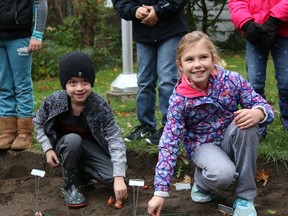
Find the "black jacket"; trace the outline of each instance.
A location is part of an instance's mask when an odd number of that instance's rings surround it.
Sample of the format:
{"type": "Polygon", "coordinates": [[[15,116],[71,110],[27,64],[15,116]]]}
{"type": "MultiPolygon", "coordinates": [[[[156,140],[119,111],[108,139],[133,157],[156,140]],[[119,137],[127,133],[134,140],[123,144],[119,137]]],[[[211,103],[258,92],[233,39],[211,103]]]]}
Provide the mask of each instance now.
{"type": "Polygon", "coordinates": [[[32,0],[0,0],[0,38],[22,38],[31,36],[32,32],[33,18],[33,5],[34,1],[32,0]]]}
{"type": "Polygon", "coordinates": [[[129,0],[112,0],[115,9],[121,18],[133,21],[133,37],[135,41],[142,42],[152,42],[166,39],[173,36],[177,34],[185,34],[187,30],[184,12],[184,8],[188,0],[137,0],[133,1],[129,0]],[[138,7],[144,5],[153,6],[159,20],[157,24],[151,27],[143,24],[134,16],[138,7]]]}

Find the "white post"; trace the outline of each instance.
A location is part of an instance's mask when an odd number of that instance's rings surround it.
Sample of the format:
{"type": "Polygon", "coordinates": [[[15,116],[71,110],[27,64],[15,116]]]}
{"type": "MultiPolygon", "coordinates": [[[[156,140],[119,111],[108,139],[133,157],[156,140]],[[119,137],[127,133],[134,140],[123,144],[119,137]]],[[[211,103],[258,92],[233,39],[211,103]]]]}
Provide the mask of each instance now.
{"type": "Polygon", "coordinates": [[[115,93],[136,93],[138,88],[137,83],[137,76],[133,71],[133,51],[132,40],[133,42],[132,35],[132,21],[127,21],[121,18],[122,43],[122,56],[123,72],[112,82],[111,87],[111,91],[115,93]]]}

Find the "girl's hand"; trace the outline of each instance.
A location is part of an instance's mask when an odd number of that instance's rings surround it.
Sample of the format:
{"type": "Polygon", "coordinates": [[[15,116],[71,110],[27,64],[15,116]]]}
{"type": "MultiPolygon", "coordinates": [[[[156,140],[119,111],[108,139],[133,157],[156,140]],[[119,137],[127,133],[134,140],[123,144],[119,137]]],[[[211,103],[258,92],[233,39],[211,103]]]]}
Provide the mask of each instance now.
{"type": "Polygon", "coordinates": [[[233,113],[236,115],[236,116],[234,120],[237,127],[238,127],[241,129],[246,129],[251,127],[255,125],[259,122],[264,119],[265,115],[263,111],[259,108],[260,109],[257,108],[253,109],[245,109],[239,110],[233,113]]]}
{"type": "Polygon", "coordinates": [[[161,211],[164,204],[165,199],[164,197],[154,196],[153,196],[151,200],[148,203],[148,209],[147,211],[149,215],[154,216],[160,216],[161,211]]]}

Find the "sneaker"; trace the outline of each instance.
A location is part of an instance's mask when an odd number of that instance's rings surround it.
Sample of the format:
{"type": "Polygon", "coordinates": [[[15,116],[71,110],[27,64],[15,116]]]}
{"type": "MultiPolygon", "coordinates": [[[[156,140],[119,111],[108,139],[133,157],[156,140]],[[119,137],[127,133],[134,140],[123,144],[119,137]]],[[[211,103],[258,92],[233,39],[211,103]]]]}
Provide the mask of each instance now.
{"type": "Polygon", "coordinates": [[[288,132],[288,120],[282,117],[280,117],[281,122],[286,132],[288,132]]]}
{"type": "Polygon", "coordinates": [[[135,139],[139,139],[144,138],[149,135],[155,133],[156,130],[155,129],[142,124],[133,128],[132,129],[130,133],[130,134],[127,135],[124,139],[124,141],[130,142],[135,139]]]}
{"type": "Polygon", "coordinates": [[[196,184],[194,182],[191,192],[191,197],[194,202],[198,202],[202,203],[209,202],[213,199],[212,198],[209,192],[200,192],[200,191],[196,184]]]}
{"type": "Polygon", "coordinates": [[[159,129],[153,134],[147,138],[145,139],[147,143],[154,145],[158,145],[163,132],[164,127],[163,127],[159,129]]]}
{"type": "Polygon", "coordinates": [[[234,212],[233,216],[257,216],[257,214],[256,210],[254,206],[253,200],[247,200],[239,198],[236,198],[233,205],[234,212]]]}

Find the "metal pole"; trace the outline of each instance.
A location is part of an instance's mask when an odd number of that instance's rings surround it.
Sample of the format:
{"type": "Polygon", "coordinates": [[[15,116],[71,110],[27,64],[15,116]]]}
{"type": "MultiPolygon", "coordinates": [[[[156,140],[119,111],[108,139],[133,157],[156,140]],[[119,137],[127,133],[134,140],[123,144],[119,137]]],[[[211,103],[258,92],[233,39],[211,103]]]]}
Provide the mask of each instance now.
{"type": "Polygon", "coordinates": [[[112,93],[136,93],[138,89],[137,82],[137,76],[133,71],[133,56],[132,35],[132,21],[127,21],[123,19],[121,19],[122,39],[122,52],[123,68],[123,72],[113,81],[111,85],[111,89],[112,93]]]}

